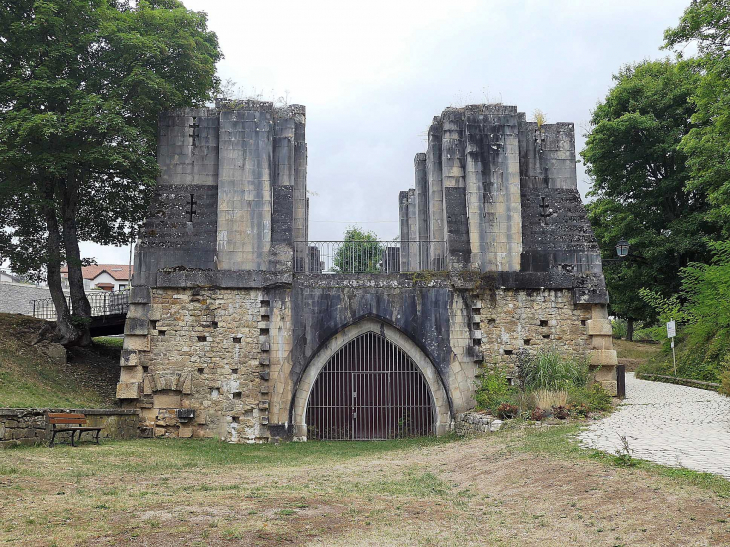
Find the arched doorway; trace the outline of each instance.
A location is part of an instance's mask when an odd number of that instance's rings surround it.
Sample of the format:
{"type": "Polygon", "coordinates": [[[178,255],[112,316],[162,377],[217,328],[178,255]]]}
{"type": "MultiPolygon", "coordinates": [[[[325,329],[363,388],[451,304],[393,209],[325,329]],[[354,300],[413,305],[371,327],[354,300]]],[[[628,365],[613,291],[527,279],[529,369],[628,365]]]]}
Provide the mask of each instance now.
{"type": "MultiPolygon", "coordinates": [[[[430,429],[426,417],[418,422],[399,415],[398,420],[399,429],[390,424],[390,431],[396,430],[404,436],[418,434],[425,428],[428,434],[444,435],[451,429],[451,405],[445,384],[435,366],[423,351],[408,335],[389,324],[378,319],[368,317],[346,327],[324,343],[312,358],[298,381],[292,401],[292,431],[294,440],[305,441],[311,433],[311,438],[327,438],[324,434],[309,430],[307,412],[311,400],[313,407],[322,405],[318,393],[332,393],[326,389],[328,380],[338,382],[337,394],[346,393],[348,385],[352,390],[353,384],[347,384],[345,378],[349,376],[349,381],[372,382],[363,387],[372,391],[374,379],[371,374],[368,381],[357,375],[365,370],[337,368],[343,366],[342,360],[367,341],[365,337],[353,344],[349,343],[365,334],[377,335],[374,346],[385,349],[384,358],[374,364],[387,366],[380,374],[390,374],[391,385],[416,385],[423,389],[423,384],[419,384],[419,378],[425,382],[425,394],[420,399],[416,399],[417,394],[423,393],[417,389],[405,391],[411,396],[410,401],[416,401],[415,406],[425,406],[424,397],[428,397],[432,408],[430,429]],[[314,391],[314,386],[318,381],[320,374],[329,364],[335,373],[322,376],[320,391],[314,391]],[[410,372],[413,383],[401,382],[405,373],[394,379],[392,374],[397,370],[402,373],[410,372]],[[400,369],[395,368],[399,363],[400,359],[400,369]]],[[[352,409],[352,391],[349,400],[341,395],[328,406],[352,409]]],[[[355,434],[355,428],[350,426],[350,437],[345,432],[334,438],[387,438],[382,434],[366,436],[355,434]]],[[[388,405],[373,405],[391,407],[391,414],[384,419],[387,425],[393,416],[393,400],[398,401],[398,394],[391,391],[388,405]]],[[[339,411],[343,416],[349,411],[343,408],[339,411]]],[[[311,411],[308,417],[315,419],[311,411]]],[[[359,396],[362,400],[362,387],[359,396]]]]}
{"type": "Polygon", "coordinates": [[[366,332],[351,340],[332,355],[317,377],[310,393],[306,416],[307,438],[321,440],[379,440],[431,435],[435,433],[435,410],[429,386],[414,361],[399,347],[379,333],[366,332]]]}

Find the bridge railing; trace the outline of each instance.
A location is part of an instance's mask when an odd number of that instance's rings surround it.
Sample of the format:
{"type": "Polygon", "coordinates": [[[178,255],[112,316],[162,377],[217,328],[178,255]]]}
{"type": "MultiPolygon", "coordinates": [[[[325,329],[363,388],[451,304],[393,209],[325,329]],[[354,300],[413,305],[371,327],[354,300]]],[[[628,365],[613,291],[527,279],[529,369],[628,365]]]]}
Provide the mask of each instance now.
{"type": "Polygon", "coordinates": [[[427,270],[446,270],[445,243],[441,241],[419,240],[402,240],[385,241],[365,240],[351,240],[349,241],[322,241],[294,242],[294,271],[298,273],[384,273],[413,272],[427,270]]]}
{"type": "MultiPolygon", "coordinates": [[[[91,306],[91,317],[125,314],[128,312],[129,302],[129,290],[123,290],[119,291],[94,291],[86,294],[91,306]]],[[[56,320],[56,312],[55,307],[51,298],[46,299],[30,300],[34,317],[52,321],[56,320]]],[[[73,312],[72,305],[70,310],[73,312]]]]}

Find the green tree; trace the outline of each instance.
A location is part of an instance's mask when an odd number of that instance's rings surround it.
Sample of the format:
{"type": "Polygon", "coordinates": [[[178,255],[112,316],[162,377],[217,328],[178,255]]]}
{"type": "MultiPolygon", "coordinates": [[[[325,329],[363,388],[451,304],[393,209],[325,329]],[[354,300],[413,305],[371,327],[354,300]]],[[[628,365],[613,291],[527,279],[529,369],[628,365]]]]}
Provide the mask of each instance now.
{"type": "Polygon", "coordinates": [[[6,4],[0,12],[0,227],[0,255],[10,260],[14,270],[47,278],[57,313],[56,329],[62,344],[88,344],[90,307],[83,289],[79,241],[90,240],[102,244],[122,244],[130,241],[130,233],[142,220],[157,173],[156,154],[157,117],[162,110],[205,104],[219,85],[214,66],[221,56],[216,35],[207,29],[206,14],[188,11],[179,0],[19,0],[6,4]],[[72,310],[68,307],[61,288],[60,265],[65,261],[68,266],[72,310]]]}
{"type": "Polygon", "coordinates": [[[341,273],[377,273],[380,269],[384,254],[384,247],[378,241],[376,234],[363,231],[355,227],[351,227],[346,230],[343,243],[337,250],[334,257],[334,270],[341,273]]]}
{"type": "Polygon", "coordinates": [[[713,208],[711,214],[724,224],[724,236],[730,238],[730,0],[694,0],[684,13],[677,27],[667,30],[665,34],[665,47],[677,50],[681,58],[684,46],[691,43],[697,46],[698,55],[689,61],[704,74],[690,97],[696,109],[692,116],[693,128],[683,137],[681,149],[687,155],[691,176],[688,185],[688,189],[706,193],[713,208]]]}
{"type": "Polygon", "coordinates": [[[611,300],[611,313],[628,320],[631,328],[634,320],[654,320],[657,313],[639,295],[640,288],[650,287],[666,297],[680,290],[679,270],[691,262],[707,262],[710,255],[706,241],[719,238],[719,226],[708,219],[709,204],[702,189],[686,189],[689,178],[686,152],[681,146],[682,138],[697,126],[692,120],[696,110],[690,99],[703,77],[691,63],[663,60],[626,66],[614,77],[615,85],[593,113],[585,150],[581,153],[593,182],[589,195],[596,199],[588,205],[588,214],[605,258],[615,258],[615,244],[624,237],[631,243],[631,254],[625,261],[604,263],[604,271],[611,300]]]}

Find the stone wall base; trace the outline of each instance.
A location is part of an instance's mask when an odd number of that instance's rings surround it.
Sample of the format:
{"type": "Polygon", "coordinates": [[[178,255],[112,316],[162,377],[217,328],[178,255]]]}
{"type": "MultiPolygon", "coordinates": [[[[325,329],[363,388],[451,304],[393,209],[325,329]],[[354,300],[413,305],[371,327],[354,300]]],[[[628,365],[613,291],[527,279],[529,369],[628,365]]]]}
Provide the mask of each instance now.
{"type": "Polygon", "coordinates": [[[465,412],[457,415],[454,424],[454,432],[458,435],[462,436],[478,434],[491,433],[498,431],[501,427],[503,422],[493,416],[476,412],[465,412]]]}
{"type": "MultiPolygon", "coordinates": [[[[139,419],[139,413],[135,410],[111,409],[9,409],[0,409],[0,449],[23,445],[43,444],[50,441],[52,427],[47,422],[47,413],[81,413],[86,415],[88,427],[103,427],[100,435],[100,439],[130,439],[138,437],[139,419]]],[[[66,442],[60,435],[56,437],[58,442],[66,442]]]]}

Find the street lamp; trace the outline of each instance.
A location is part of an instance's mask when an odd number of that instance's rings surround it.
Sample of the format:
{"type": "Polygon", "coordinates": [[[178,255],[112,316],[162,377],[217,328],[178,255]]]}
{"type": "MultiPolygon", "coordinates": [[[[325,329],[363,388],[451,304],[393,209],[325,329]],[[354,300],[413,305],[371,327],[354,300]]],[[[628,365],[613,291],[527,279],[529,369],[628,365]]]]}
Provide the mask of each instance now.
{"type": "Polygon", "coordinates": [[[628,255],[630,246],[627,240],[622,239],[617,243],[616,248],[617,255],[621,259],[625,258],[628,255]]]}

